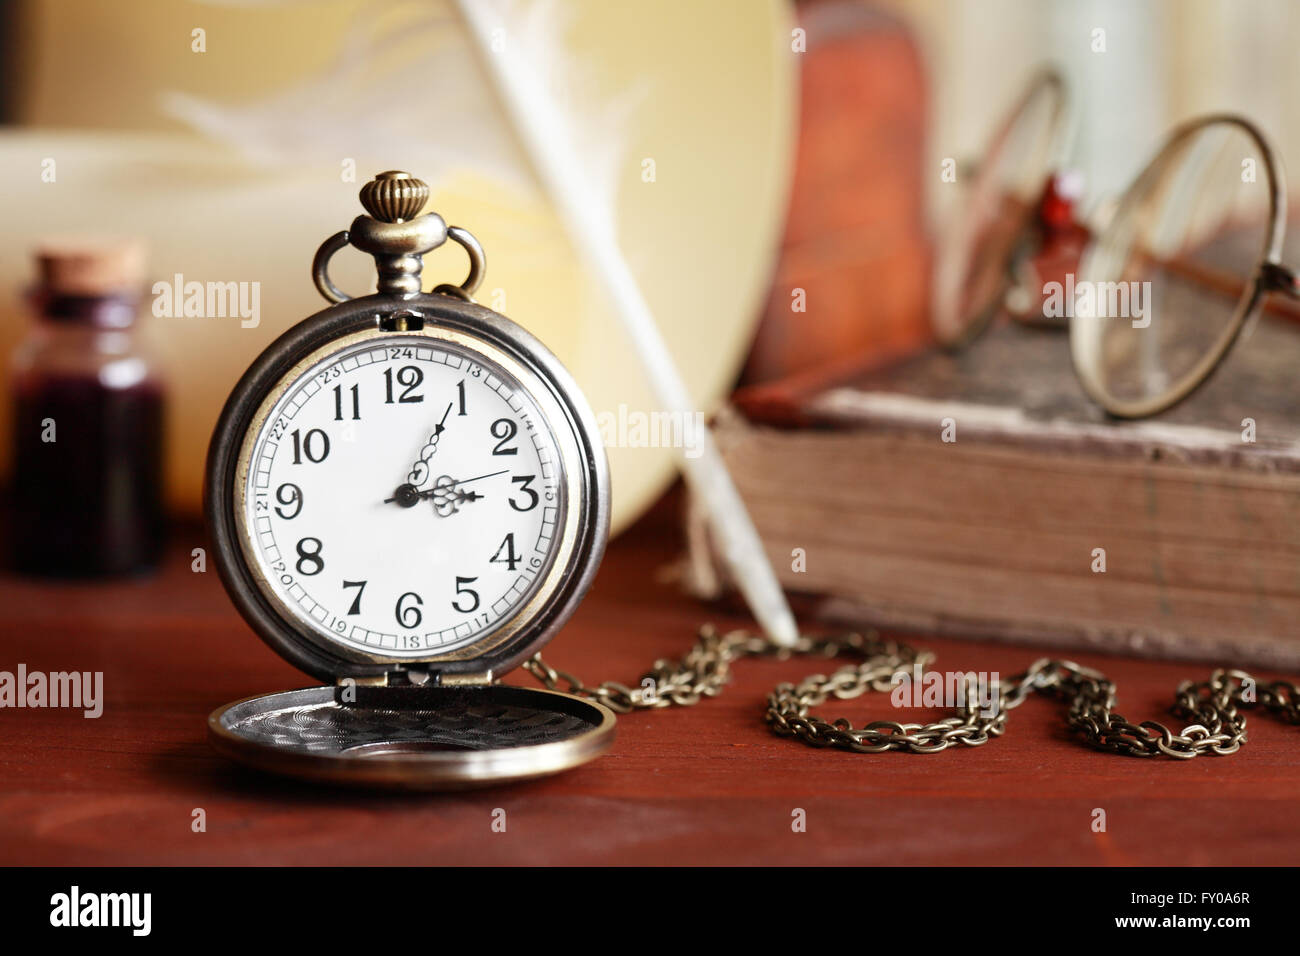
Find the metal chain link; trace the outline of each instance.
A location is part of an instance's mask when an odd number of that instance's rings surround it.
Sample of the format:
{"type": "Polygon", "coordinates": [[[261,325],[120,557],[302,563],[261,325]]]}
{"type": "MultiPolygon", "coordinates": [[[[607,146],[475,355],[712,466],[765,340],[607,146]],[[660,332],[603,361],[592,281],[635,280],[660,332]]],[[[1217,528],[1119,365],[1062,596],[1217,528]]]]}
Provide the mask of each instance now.
{"type": "Polygon", "coordinates": [[[1007,716],[1036,689],[1068,703],[1067,723],[1090,747],[1131,756],[1165,756],[1186,759],[1210,752],[1221,755],[1235,753],[1246,740],[1246,717],[1238,710],[1261,706],[1289,724],[1300,724],[1300,688],[1284,680],[1262,685],[1242,670],[1216,670],[1204,683],[1184,682],[1178,687],[1172,714],[1190,722],[1179,734],[1155,720],[1134,724],[1112,710],[1117,695],[1113,683],[1097,671],[1066,660],[1042,658],[1007,682],[1011,690],[1004,694],[999,686],[993,707],[982,711],[969,685],[955,716],[927,724],[875,721],[857,729],[846,719],[825,720],[809,712],[833,697],[842,700],[857,698],[869,690],[889,692],[899,671],[920,677],[935,655],[881,637],[875,632],[800,637],[794,647],[780,647],[764,636],[740,629],[722,633],[707,625],[700,629],[698,641],[679,662],[660,658],[634,688],[610,680],[591,687],[572,674],[549,667],[538,653],[523,665],[543,686],[596,701],[619,713],[673,706],[692,706],[704,698],[717,696],[730,678],[731,663],[747,656],[786,660],[798,654],[832,659],[844,655],[861,657],[861,662],[841,668],[829,676],[815,673],[797,684],[781,683],[768,695],[765,721],[776,735],[794,737],[809,745],[872,753],[894,750],[931,754],[955,745],[980,746],[1005,732],[1007,716]]]}

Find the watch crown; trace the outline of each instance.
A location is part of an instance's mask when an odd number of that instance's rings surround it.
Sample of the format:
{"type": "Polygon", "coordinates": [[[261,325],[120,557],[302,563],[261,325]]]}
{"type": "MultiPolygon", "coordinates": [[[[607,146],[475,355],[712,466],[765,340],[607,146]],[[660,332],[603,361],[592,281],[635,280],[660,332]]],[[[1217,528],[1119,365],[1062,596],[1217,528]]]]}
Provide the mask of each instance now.
{"type": "Polygon", "coordinates": [[[373,180],[365,184],[360,191],[360,201],[368,213],[376,220],[388,223],[400,223],[414,219],[427,202],[430,190],[427,184],[405,172],[397,171],[387,171],[378,174],[373,180]]]}

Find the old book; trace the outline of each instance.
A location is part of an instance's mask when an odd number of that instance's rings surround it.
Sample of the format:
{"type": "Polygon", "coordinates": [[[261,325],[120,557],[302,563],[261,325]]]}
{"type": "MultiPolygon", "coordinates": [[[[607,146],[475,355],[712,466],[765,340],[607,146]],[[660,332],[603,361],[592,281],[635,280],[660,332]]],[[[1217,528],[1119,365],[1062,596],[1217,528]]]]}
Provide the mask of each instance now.
{"type": "MultiPolygon", "coordinates": [[[[789,590],[817,596],[817,611],[823,618],[910,631],[1297,669],[1300,659],[1300,327],[1265,316],[1249,338],[1239,343],[1215,377],[1183,404],[1151,420],[1112,421],[1086,399],[1073,375],[1065,333],[1007,325],[995,328],[959,356],[927,351],[871,368],[809,376],[741,391],[717,424],[718,439],[782,582],[789,590]]],[[[689,520],[689,581],[698,593],[713,597],[727,590],[701,522],[689,520]]]]}

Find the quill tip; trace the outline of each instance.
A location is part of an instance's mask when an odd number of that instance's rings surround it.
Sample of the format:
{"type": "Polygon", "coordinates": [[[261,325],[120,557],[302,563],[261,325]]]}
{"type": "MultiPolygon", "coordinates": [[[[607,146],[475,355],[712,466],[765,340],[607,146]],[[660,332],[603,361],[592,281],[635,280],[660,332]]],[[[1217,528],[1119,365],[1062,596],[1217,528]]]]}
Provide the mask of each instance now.
{"type": "Polygon", "coordinates": [[[770,640],[779,646],[792,647],[797,643],[799,635],[797,624],[788,606],[768,608],[767,613],[760,616],[760,625],[770,640]]]}

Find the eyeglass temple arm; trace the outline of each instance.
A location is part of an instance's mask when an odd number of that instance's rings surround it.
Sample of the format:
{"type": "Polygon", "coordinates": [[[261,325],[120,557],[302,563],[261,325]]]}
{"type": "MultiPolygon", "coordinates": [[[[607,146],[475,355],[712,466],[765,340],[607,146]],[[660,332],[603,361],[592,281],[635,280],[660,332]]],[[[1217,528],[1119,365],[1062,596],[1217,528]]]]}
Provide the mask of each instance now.
{"type": "Polygon", "coordinates": [[[1283,264],[1270,261],[1266,261],[1260,266],[1260,283],[1266,291],[1276,291],[1284,293],[1291,299],[1300,299],[1300,278],[1295,271],[1283,264]]]}
{"type": "MultiPolygon", "coordinates": [[[[1145,262],[1195,282],[1213,291],[1234,298],[1242,294],[1245,284],[1240,277],[1187,258],[1164,258],[1148,254],[1142,258],[1145,262]]],[[[1289,299],[1266,299],[1264,303],[1265,311],[1293,320],[1300,320],[1300,308],[1294,300],[1300,301],[1300,277],[1287,266],[1266,260],[1260,267],[1260,284],[1265,292],[1283,292],[1289,299]]]]}

